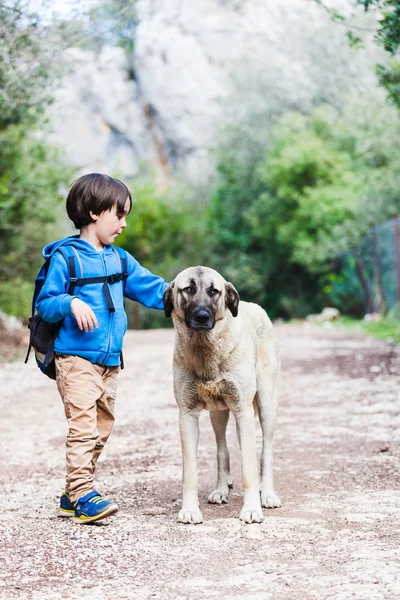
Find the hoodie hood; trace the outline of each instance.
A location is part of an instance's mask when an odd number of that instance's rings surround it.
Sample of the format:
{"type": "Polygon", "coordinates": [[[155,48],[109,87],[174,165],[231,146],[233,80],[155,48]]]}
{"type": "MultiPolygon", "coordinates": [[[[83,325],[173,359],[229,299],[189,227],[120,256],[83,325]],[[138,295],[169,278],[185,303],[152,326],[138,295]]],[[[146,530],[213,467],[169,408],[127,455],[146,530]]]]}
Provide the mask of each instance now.
{"type": "MultiPolygon", "coordinates": [[[[87,241],[80,238],[78,233],[77,235],[73,235],[54,242],[52,242],[45,246],[42,253],[45,260],[50,259],[57,250],[63,246],[74,246],[78,251],[83,253],[87,255],[93,254],[98,255],[99,251],[87,241]]],[[[112,252],[112,246],[111,245],[107,246],[104,246],[104,252],[107,253],[112,252]]]]}

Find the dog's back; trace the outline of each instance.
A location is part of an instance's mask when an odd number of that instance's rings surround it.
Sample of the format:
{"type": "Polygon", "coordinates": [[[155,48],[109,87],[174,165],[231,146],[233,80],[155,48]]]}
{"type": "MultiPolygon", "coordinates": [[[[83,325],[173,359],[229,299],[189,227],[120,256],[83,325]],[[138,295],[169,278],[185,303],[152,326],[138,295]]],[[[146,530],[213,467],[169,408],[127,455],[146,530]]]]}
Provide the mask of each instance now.
{"type": "Polygon", "coordinates": [[[250,337],[254,346],[257,363],[261,369],[266,369],[275,371],[278,370],[280,365],[278,347],[276,340],[272,323],[264,309],[257,304],[243,301],[240,301],[238,315],[241,318],[243,331],[250,337]]]}

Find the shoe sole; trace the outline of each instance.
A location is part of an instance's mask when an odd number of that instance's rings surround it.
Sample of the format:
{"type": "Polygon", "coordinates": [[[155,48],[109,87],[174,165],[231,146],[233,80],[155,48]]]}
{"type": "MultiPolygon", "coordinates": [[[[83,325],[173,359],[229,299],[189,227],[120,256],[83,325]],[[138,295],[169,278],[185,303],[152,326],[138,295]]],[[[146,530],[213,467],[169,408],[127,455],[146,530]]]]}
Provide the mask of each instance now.
{"type": "Polygon", "coordinates": [[[97,515],[90,517],[83,515],[79,517],[73,517],[73,521],[76,523],[82,524],[89,523],[106,518],[114,514],[118,511],[118,506],[115,504],[108,507],[101,513],[97,515]]]}
{"type": "Polygon", "coordinates": [[[59,517],[74,517],[75,512],[72,508],[72,510],[63,509],[59,508],[57,513],[59,517]]]}

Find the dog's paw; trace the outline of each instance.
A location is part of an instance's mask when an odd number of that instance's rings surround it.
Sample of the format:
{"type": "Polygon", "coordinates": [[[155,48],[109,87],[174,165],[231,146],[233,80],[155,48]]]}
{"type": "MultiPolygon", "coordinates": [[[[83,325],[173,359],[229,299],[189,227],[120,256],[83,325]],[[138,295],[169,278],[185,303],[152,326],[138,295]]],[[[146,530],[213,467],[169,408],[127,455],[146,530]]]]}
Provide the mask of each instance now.
{"type": "Polygon", "coordinates": [[[189,510],[183,509],[179,512],[177,521],[180,523],[189,524],[198,524],[203,523],[203,518],[202,513],[198,510],[189,510]]]}
{"type": "Polygon", "coordinates": [[[250,507],[244,506],[240,513],[240,519],[246,523],[260,523],[264,520],[264,516],[261,508],[250,507]]]}
{"type": "Polygon", "coordinates": [[[208,497],[208,502],[212,504],[219,504],[219,505],[228,503],[229,492],[229,488],[228,487],[226,492],[224,489],[224,491],[216,489],[217,490],[212,491],[208,497]]]}
{"type": "Polygon", "coordinates": [[[261,501],[262,507],[269,508],[277,508],[281,507],[281,501],[278,495],[277,496],[274,492],[270,493],[270,492],[265,493],[261,492],[261,501]]]}

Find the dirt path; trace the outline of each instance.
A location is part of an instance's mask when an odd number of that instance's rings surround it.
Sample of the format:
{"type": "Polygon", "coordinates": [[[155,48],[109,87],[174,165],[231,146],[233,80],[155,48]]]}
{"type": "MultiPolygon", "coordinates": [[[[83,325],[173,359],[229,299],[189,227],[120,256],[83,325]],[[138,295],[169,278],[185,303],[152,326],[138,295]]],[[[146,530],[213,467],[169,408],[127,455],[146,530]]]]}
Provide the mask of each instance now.
{"type": "Polygon", "coordinates": [[[19,363],[0,366],[1,403],[0,440],[0,598],[51,600],[60,598],[105,600],[136,599],[301,599],[400,599],[400,495],[399,491],[400,353],[387,344],[333,330],[282,327],[278,329],[283,366],[279,420],[275,441],[276,486],[284,508],[266,511],[263,525],[242,525],[237,518],[241,504],[239,456],[232,420],[228,425],[235,486],[228,506],[208,506],[206,497],[215,484],[215,445],[207,413],[202,416],[199,456],[201,502],[205,523],[199,526],[176,525],[180,494],[181,461],[176,408],[172,392],[172,331],[129,332],[126,341],[125,359],[127,367],[120,375],[116,426],[98,470],[99,487],[106,495],[117,499],[121,510],[116,517],[94,526],[82,526],[56,516],[58,497],[63,488],[65,420],[54,383],[42,376],[32,362],[27,368],[19,363]]]}

